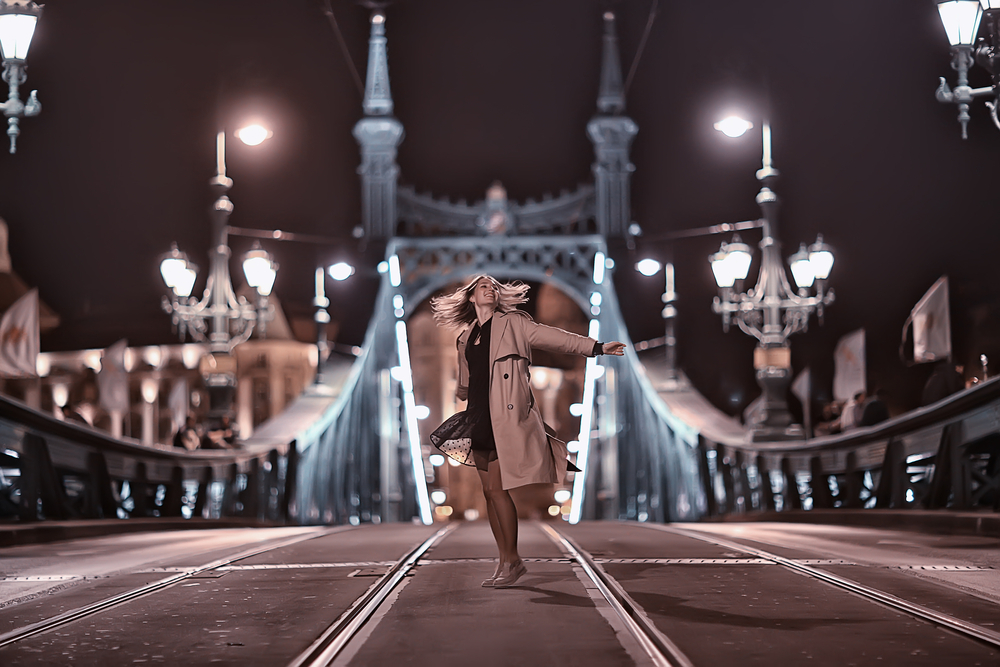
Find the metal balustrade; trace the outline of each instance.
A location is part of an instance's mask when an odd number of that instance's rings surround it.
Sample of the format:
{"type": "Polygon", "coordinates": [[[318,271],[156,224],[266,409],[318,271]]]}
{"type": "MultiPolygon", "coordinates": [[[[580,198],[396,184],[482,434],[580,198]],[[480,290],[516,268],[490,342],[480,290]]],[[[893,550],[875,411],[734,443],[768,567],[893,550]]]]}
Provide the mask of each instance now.
{"type": "Polygon", "coordinates": [[[708,516],[730,515],[756,511],[782,511],[792,509],[905,509],[910,508],[962,510],[983,509],[1000,510],[1000,378],[993,378],[924,408],[912,411],[876,426],[855,429],[841,434],[791,442],[751,443],[735,439],[698,437],[708,516]]]}
{"type": "Polygon", "coordinates": [[[60,420],[0,395],[0,465],[4,470],[5,487],[0,490],[0,516],[16,517],[21,521],[90,518],[173,517],[217,519],[236,516],[259,521],[284,522],[288,517],[297,469],[297,454],[294,443],[234,450],[187,450],[161,445],[145,445],[130,439],[116,439],[100,431],[60,420]]]}

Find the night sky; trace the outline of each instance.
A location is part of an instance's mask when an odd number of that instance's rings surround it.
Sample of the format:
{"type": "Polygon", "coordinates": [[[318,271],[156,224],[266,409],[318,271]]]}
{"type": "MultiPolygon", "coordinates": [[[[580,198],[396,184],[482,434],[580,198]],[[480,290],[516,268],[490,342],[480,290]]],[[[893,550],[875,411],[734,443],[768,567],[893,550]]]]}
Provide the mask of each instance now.
{"type": "MultiPolygon", "coordinates": [[[[361,343],[377,283],[378,247],[361,254],[350,230],[360,222],[359,152],[350,130],[361,115],[361,95],[320,0],[216,0],[159,2],[48,0],[32,46],[24,94],[37,87],[43,114],[22,121],[17,155],[0,155],[0,215],[8,221],[13,267],[63,319],[60,328],[43,338],[43,350],[104,347],[125,336],[134,345],[176,342],[162,310],[158,259],[175,240],[202,269],[197,294],[206,274],[215,132],[259,117],[274,130],[273,139],[254,149],[229,141],[228,175],[234,179],[232,225],[322,235],[342,240],[329,246],[267,244],[281,266],[274,290],[291,316],[309,314],[314,266],[345,257],[361,267],[349,284],[329,285],[334,319],[346,318],[339,342],[361,343]]],[[[820,394],[828,394],[836,339],[860,326],[868,330],[869,384],[887,387],[894,408],[912,407],[929,368],[905,366],[898,357],[900,330],[911,307],[941,274],[950,275],[955,356],[968,364],[985,352],[1000,373],[1000,284],[995,257],[1000,240],[996,187],[1000,169],[1000,136],[981,101],[974,103],[968,141],[962,142],[956,109],[933,98],[939,75],[954,83],[946,38],[931,0],[852,0],[833,3],[771,0],[661,3],[627,96],[627,112],[640,128],[633,147],[633,216],[649,237],[674,230],[756,218],[760,140],[757,130],[732,141],[711,127],[729,108],[771,117],[784,257],[820,233],[838,252],[830,283],[838,295],[824,323],[792,338],[793,366],[814,368],[820,394]]],[[[387,9],[389,67],[396,114],[407,132],[399,153],[402,183],[439,196],[480,200],[493,179],[502,181],[511,199],[537,198],[590,181],[593,150],[584,129],[596,108],[603,10],[616,10],[624,69],[630,67],[649,17],[652,0],[500,0],[399,0],[387,9]]],[[[640,246],[635,256],[619,253],[615,279],[633,341],[662,335],[659,298],[663,278],[643,278],[630,269],[639,256],[673,254],[677,267],[679,359],[696,387],[723,409],[738,411],[757,394],[751,363],[754,340],[735,329],[726,335],[710,306],[715,290],[707,257],[723,239],[716,237],[640,246]]],[[[365,75],[370,10],[356,3],[335,0],[332,5],[354,65],[365,75]]],[[[976,67],[972,85],[988,85],[988,74],[976,67]]],[[[251,242],[237,237],[231,244],[237,258],[251,242]]],[[[760,233],[747,232],[743,238],[755,246],[760,233]]]]}

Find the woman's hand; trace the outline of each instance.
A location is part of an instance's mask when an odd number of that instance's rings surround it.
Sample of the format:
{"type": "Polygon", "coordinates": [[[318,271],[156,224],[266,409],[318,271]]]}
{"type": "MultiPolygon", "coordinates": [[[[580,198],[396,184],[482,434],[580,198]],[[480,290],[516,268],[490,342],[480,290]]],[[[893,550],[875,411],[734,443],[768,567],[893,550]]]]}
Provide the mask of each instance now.
{"type": "Polygon", "coordinates": [[[604,343],[602,348],[603,354],[608,355],[623,356],[626,345],[620,342],[610,342],[608,343],[604,343]]]}

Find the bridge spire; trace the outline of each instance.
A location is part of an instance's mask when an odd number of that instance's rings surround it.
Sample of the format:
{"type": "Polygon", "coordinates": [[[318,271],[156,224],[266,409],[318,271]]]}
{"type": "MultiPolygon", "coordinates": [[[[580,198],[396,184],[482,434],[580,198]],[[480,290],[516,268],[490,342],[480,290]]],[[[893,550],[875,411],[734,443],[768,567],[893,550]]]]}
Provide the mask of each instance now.
{"type": "Polygon", "coordinates": [[[587,125],[588,134],[594,146],[596,159],[593,168],[596,190],[596,218],[598,231],[607,238],[627,238],[631,220],[630,197],[630,176],[634,168],[629,155],[630,145],[638,129],[633,120],[624,114],[625,102],[614,13],[607,11],[604,15],[604,32],[601,76],[597,103],[598,113],[587,125]]]}
{"type": "Polygon", "coordinates": [[[625,109],[624,89],[621,69],[615,18],[613,12],[605,12],[604,17],[604,28],[600,83],[597,105],[599,112],[603,114],[621,114],[625,109]]]}
{"type": "Polygon", "coordinates": [[[393,108],[388,72],[387,55],[387,40],[385,36],[385,15],[380,12],[375,12],[371,19],[371,31],[369,43],[369,56],[363,107],[365,115],[391,115],[393,108]]]}
{"type": "Polygon", "coordinates": [[[396,219],[396,193],[399,168],[395,161],[398,146],[404,136],[403,125],[392,116],[393,106],[389,82],[387,58],[387,40],[385,36],[385,14],[378,11],[372,14],[368,66],[363,106],[365,116],[355,126],[353,133],[360,146],[362,163],[358,169],[362,182],[362,222],[364,236],[371,240],[385,240],[395,235],[396,219]]]}

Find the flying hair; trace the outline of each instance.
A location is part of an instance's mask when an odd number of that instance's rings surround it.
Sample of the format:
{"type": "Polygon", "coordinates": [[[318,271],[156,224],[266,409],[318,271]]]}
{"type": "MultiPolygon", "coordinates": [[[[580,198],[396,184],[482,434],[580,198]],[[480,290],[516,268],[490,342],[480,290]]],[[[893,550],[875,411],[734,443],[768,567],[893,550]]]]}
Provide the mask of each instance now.
{"type": "Polygon", "coordinates": [[[462,328],[476,319],[475,305],[470,302],[470,297],[478,283],[484,279],[491,281],[498,291],[498,303],[496,310],[502,312],[509,312],[515,310],[517,305],[526,303],[529,286],[519,281],[511,283],[501,283],[490,275],[476,275],[470,282],[451,293],[432,298],[430,302],[434,320],[440,326],[451,328],[462,328]]]}

